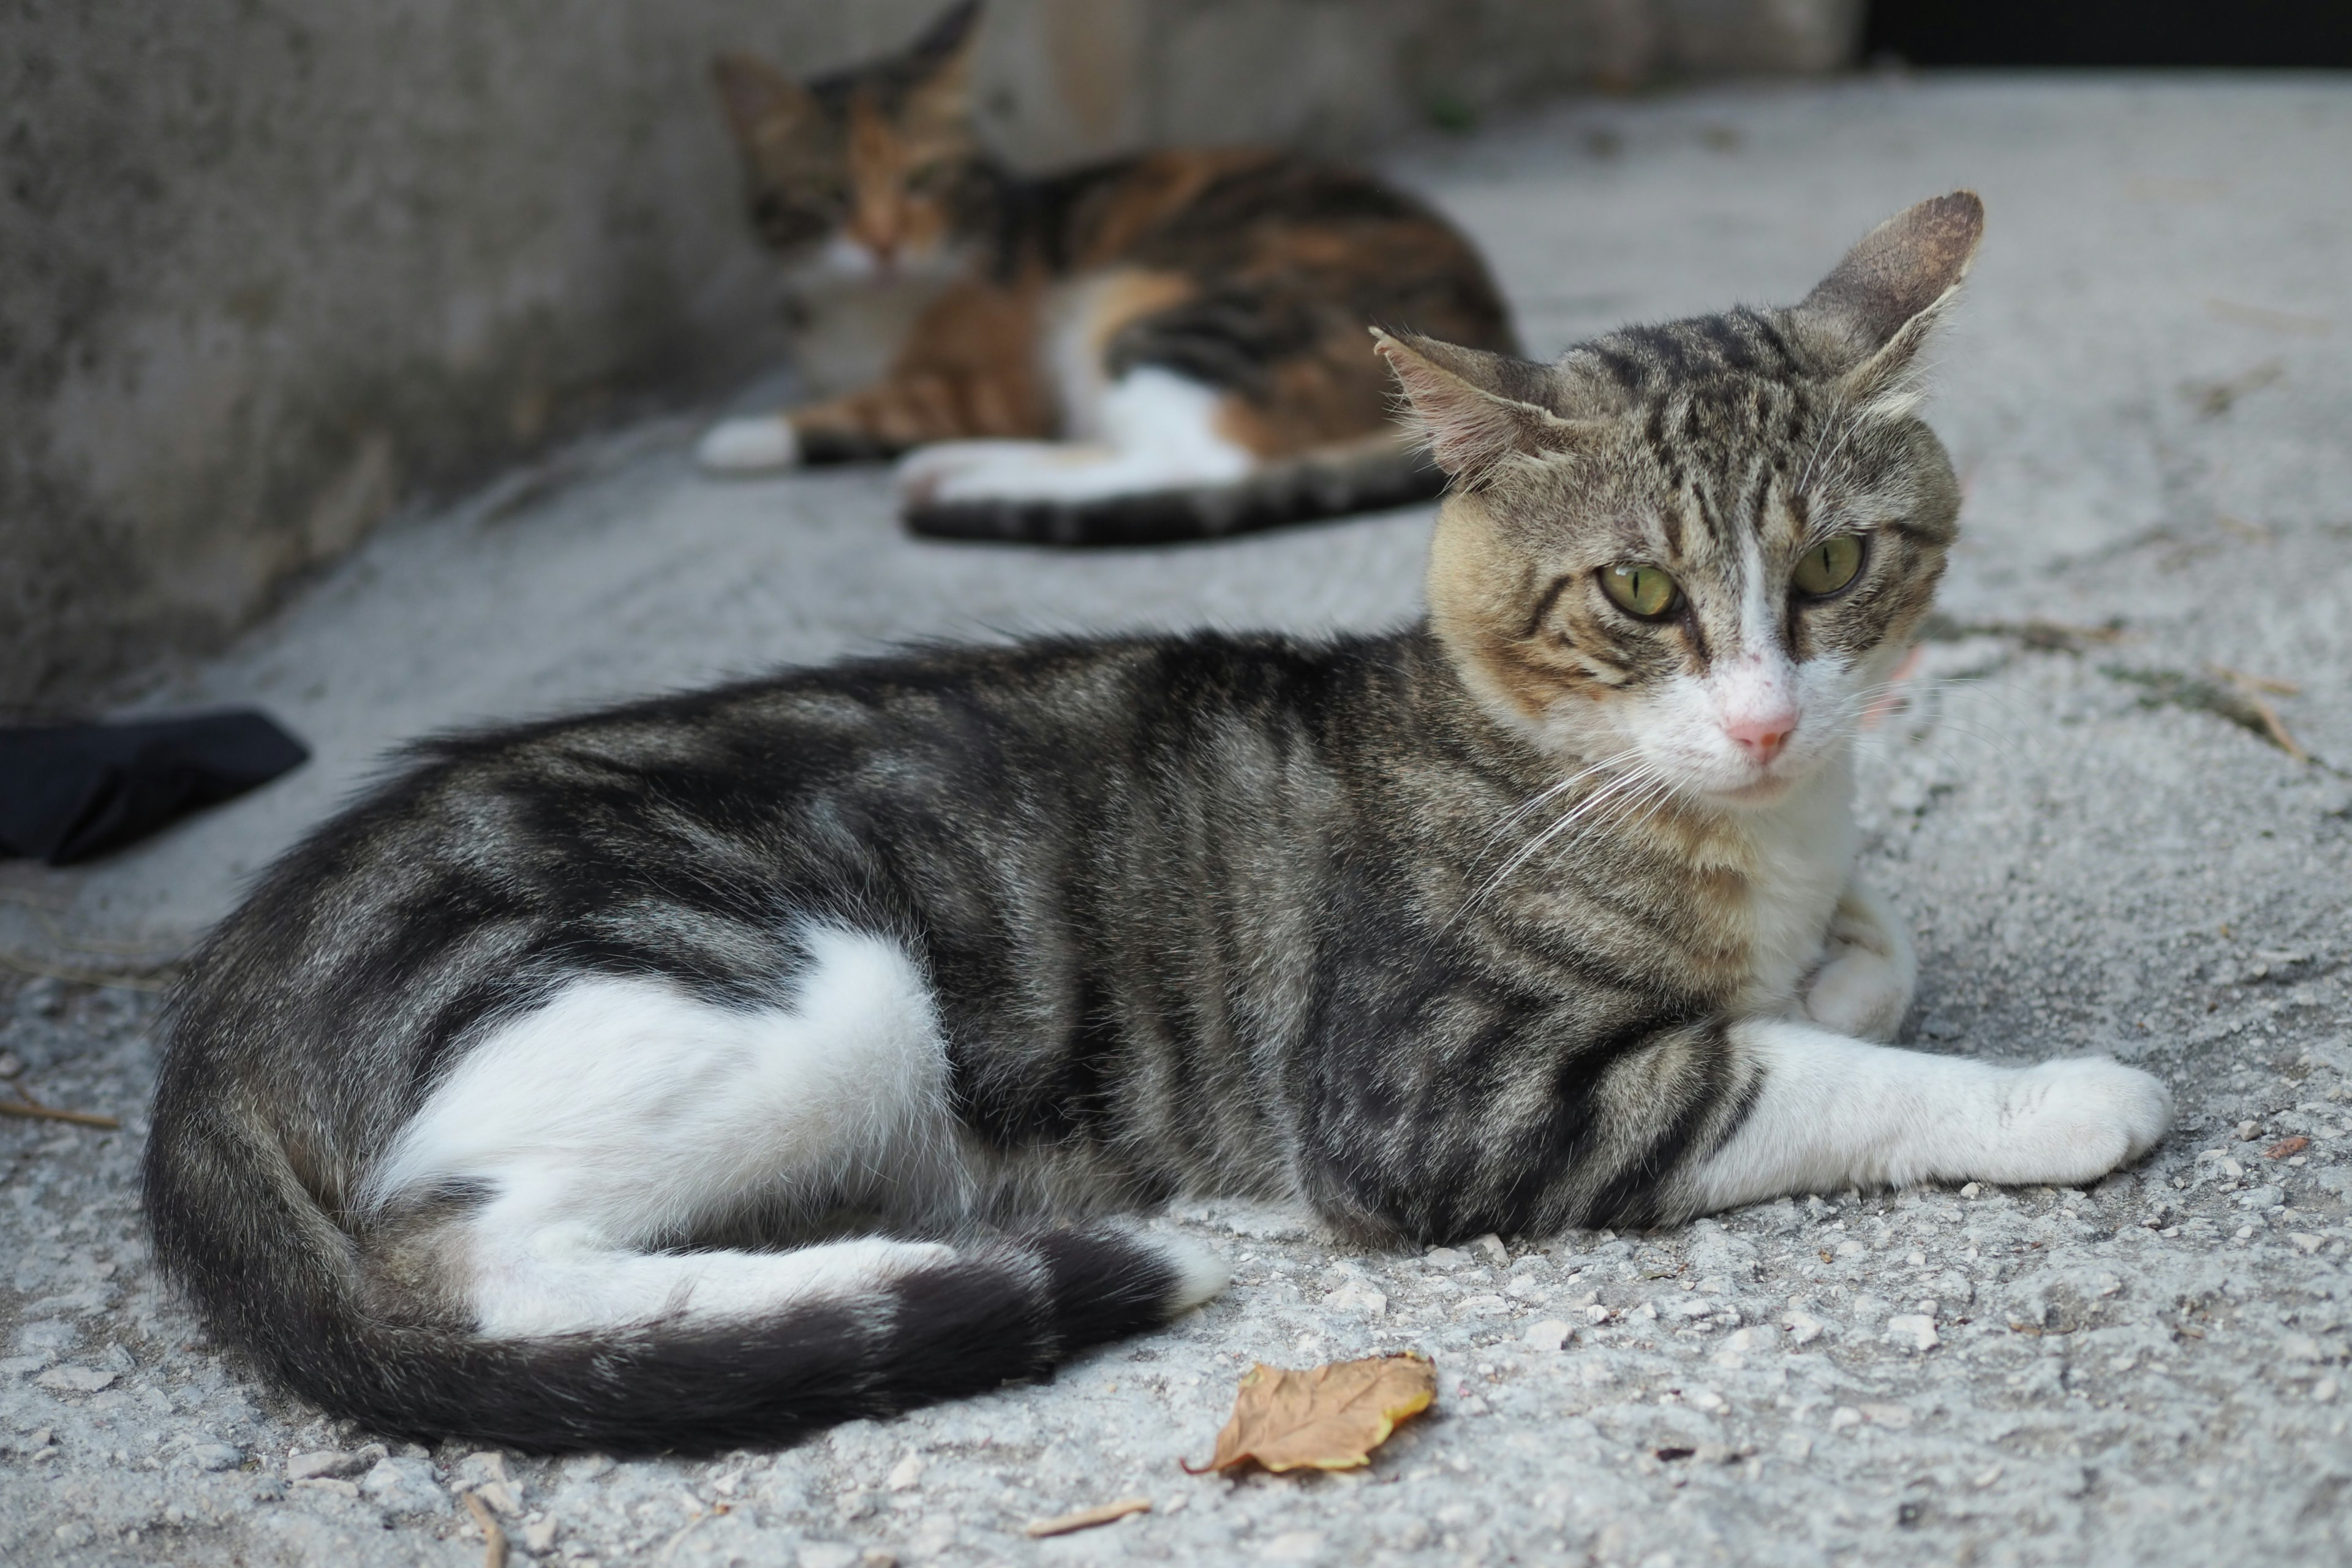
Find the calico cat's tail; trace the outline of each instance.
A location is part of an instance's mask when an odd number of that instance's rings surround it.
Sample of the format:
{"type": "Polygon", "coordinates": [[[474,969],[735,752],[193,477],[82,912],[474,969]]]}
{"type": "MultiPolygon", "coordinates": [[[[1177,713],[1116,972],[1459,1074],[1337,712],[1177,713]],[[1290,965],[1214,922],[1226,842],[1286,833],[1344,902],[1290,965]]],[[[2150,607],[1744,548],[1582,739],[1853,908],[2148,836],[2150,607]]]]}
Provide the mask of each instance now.
{"type": "Polygon", "coordinates": [[[1080,1349],[1160,1325],[1222,1286],[1222,1272],[1205,1254],[1121,1226],[1071,1229],[967,1247],[841,1295],[804,1297],[764,1317],[734,1321],[663,1319],[609,1331],[524,1338],[488,1338],[460,1324],[385,1314],[366,1287],[353,1239],[305,1189],[283,1150],[252,1130],[159,1114],[144,1168],[144,1201],[162,1264],[191,1290],[209,1325],[312,1403],[381,1432],[426,1440],[452,1436],[531,1451],[710,1454],[740,1446],[777,1444],[847,1419],[879,1416],[1042,1374],[1080,1349]]]}
{"type": "Polygon", "coordinates": [[[1433,500],[1444,491],[1444,475],[1427,456],[1383,434],[1269,463],[1235,482],[1136,491],[1080,499],[1013,497],[916,502],[904,514],[910,531],[931,537],[1068,546],[1142,545],[1208,539],[1351,513],[1378,510],[1433,500]]]}

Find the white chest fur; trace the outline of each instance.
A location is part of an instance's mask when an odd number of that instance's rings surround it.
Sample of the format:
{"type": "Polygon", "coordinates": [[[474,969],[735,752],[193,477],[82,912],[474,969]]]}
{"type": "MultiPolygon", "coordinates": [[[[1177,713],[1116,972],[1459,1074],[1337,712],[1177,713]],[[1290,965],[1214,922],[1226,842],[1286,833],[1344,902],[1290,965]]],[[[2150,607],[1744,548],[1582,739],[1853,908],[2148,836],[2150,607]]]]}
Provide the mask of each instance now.
{"type": "Polygon", "coordinates": [[[922,311],[941,295],[951,279],[944,275],[903,273],[890,279],[846,276],[810,268],[792,280],[792,363],[802,382],[802,395],[813,400],[849,393],[880,379],[908,339],[922,311]]]}
{"type": "Polygon", "coordinates": [[[1793,998],[1798,983],[1821,954],[1824,935],[1850,875],[1858,845],[1852,807],[1853,786],[1851,760],[1843,754],[1780,801],[1748,816],[1743,825],[1754,867],[1749,882],[1753,967],[1745,1003],[1748,1012],[1776,1012],[1793,998]]]}

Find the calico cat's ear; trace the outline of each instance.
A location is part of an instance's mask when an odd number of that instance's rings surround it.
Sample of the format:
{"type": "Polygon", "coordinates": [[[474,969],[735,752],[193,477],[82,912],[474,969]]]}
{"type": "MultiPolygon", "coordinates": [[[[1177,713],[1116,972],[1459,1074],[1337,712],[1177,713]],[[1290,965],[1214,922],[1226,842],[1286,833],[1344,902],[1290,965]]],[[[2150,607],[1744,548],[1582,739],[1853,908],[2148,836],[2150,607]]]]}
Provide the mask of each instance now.
{"type": "Polygon", "coordinates": [[[982,8],[981,0],[962,0],[940,16],[908,48],[906,58],[919,68],[929,66],[946,66],[967,58],[982,8]]]}
{"type": "Polygon", "coordinates": [[[1573,444],[1579,426],[1542,406],[1551,372],[1547,368],[1501,353],[1460,346],[1407,332],[1392,333],[1372,327],[1376,351],[1388,360],[1410,405],[1412,421],[1439,467],[1465,489],[1476,489],[1511,457],[1562,450],[1573,444]]]}
{"type": "Polygon", "coordinates": [[[731,132],[744,148],[755,152],[788,138],[817,109],[814,98],[802,85],[768,62],[750,55],[730,52],[714,58],[712,74],[731,132]]]}
{"type": "Polygon", "coordinates": [[[1882,224],[1863,239],[1791,313],[1801,330],[1838,370],[1846,405],[1898,416],[1909,413],[1920,396],[1913,367],[1919,350],[1956,295],[1979,247],[1985,220],[1981,201],[1973,192],[1961,191],[1918,204],[1882,224]]]}
{"type": "Polygon", "coordinates": [[[940,16],[900,58],[913,79],[899,111],[901,127],[915,144],[929,145],[934,138],[952,142],[968,126],[971,117],[971,82],[980,5],[977,0],[967,0],[940,16]]]}

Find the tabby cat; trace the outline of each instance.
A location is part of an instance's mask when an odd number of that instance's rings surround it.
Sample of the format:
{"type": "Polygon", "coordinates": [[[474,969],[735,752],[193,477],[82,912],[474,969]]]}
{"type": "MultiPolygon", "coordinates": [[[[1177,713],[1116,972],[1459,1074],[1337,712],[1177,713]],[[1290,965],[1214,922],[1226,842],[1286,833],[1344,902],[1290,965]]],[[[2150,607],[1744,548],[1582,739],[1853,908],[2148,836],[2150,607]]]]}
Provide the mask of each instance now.
{"type": "Polygon", "coordinates": [[[2169,1121],[2164,1087],[2105,1058],[2008,1068],[1886,1047],[1913,988],[1912,951],[1886,906],[1854,879],[1851,736],[1927,607],[1956,527],[1953,469],[1916,410],[1916,355],[1976,250],[1982,210],[1963,193],[1922,204],[1871,233],[1801,304],[1615,331],[1546,366],[1423,338],[1380,338],[1449,488],[1430,554],[1427,620],[1382,637],[1169,636],[917,651],[421,745],[410,768],[292,850],[207,942],[174,1002],[144,1177],[157,1252],[220,1331],[312,1401],[387,1432],[553,1449],[715,1451],[994,1386],[1178,1313],[1220,1289],[1213,1259],[1112,1215],[1185,1194],[1302,1201],[1360,1246],[1658,1224],[1790,1192],[1932,1180],[2083,1184],[2147,1149],[2169,1121]]]}
{"type": "Polygon", "coordinates": [[[859,294],[930,295],[879,382],[786,413],[720,423],[701,443],[701,461],[718,471],[904,455],[897,477],[909,526],[926,534],[1073,543],[1134,542],[1214,534],[1433,496],[1443,478],[1399,440],[1389,410],[1390,383],[1363,336],[1368,321],[1505,352],[1514,345],[1506,309],[1474,247],[1426,206],[1364,174],[1273,153],[1168,151],[1024,181],[992,162],[978,141],[968,100],[974,5],[963,5],[901,55],[802,84],[756,58],[729,55],[716,66],[720,95],[743,158],[751,217],[762,240],[796,264],[803,289],[817,296],[815,329],[870,321],[859,294]]]}

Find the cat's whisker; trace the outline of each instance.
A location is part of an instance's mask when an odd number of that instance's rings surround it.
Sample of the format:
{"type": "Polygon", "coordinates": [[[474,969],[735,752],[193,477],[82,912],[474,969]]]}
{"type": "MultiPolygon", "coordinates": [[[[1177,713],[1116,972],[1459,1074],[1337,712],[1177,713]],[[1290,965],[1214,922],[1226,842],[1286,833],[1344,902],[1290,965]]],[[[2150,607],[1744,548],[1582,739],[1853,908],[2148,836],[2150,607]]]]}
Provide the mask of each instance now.
{"type": "Polygon", "coordinates": [[[1629,747],[1617,752],[1591,763],[1544,789],[1504,816],[1486,836],[1488,842],[1503,834],[1549,802],[1581,782],[1640,754],[1639,747],[1629,747]]]}
{"type": "Polygon", "coordinates": [[[1456,915],[1465,914],[1480,903],[1525,863],[1563,832],[1609,802],[1655,776],[1655,770],[1646,763],[1614,779],[1582,800],[1518,849],[1467,899],[1456,915]]]}

